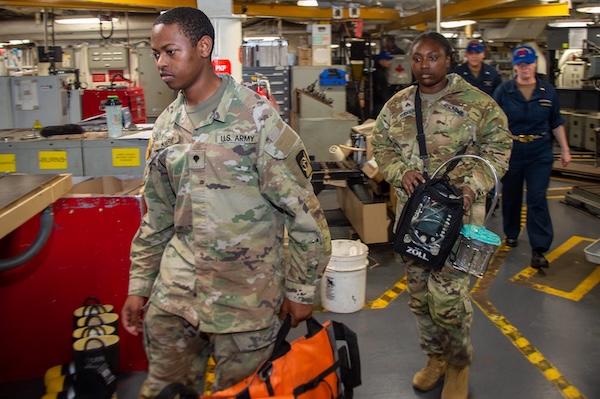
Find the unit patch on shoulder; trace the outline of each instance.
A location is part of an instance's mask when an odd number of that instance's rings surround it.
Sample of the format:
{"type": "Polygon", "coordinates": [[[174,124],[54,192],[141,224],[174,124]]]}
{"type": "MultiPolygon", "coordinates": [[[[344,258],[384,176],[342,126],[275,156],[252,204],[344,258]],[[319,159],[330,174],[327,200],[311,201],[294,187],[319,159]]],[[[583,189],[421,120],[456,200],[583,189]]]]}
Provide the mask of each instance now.
{"type": "Polygon", "coordinates": [[[305,150],[301,150],[296,156],[296,160],[298,164],[298,165],[306,178],[308,179],[311,177],[312,173],[312,166],[310,162],[310,159],[308,155],[305,150]]]}

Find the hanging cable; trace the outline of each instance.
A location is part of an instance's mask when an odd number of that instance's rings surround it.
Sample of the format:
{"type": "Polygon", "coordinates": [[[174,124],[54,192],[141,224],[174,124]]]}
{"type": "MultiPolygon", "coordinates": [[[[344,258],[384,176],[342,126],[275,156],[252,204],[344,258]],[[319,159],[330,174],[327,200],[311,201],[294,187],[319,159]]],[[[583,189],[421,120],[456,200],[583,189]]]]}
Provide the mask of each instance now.
{"type": "Polygon", "coordinates": [[[108,15],[103,15],[99,14],[100,34],[102,38],[106,40],[110,39],[113,35],[114,31],[114,24],[113,19],[110,13],[106,14],[108,15]],[[110,33],[106,36],[104,35],[103,26],[103,18],[107,18],[108,19],[106,20],[110,22],[111,29],[110,27],[110,33]]]}

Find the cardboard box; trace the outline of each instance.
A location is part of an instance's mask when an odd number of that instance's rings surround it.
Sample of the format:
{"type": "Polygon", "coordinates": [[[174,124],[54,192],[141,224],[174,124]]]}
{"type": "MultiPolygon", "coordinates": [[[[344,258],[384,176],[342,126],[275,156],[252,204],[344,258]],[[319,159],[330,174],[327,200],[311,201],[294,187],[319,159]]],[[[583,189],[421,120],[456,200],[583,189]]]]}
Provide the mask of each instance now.
{"type": "Polygon", "coordinates": [[[74,185],[67,195],[75,194],[79,195],[84,194],[107,196],[140,195],[143,184],[143,178],[125,179],[121,179],[111,176],[104,176],[98,178],[90,179],[74,185]]]}
{"type": "Polygon", "coordinates": [[[331,49],[329,45],[312,45],[312,65],[317,66],[329,66],[332,64],[332,60],[331,49]]]}
{"type": "Polygon", "coordinates": [[[297,49],[298,65],[301,66],[312,66],[312,49],[308,47],[298,47],[297,49]]]}
{"type": "Polygon", "coordinates": [[[387,207],[385,203],[381,203],[363,204],[349,187],[337,187],[337,201],[345,215],[364,244],[385,243],[389,241],[389,236],[388,231],[391,220],[387,217],[387,207]]]}

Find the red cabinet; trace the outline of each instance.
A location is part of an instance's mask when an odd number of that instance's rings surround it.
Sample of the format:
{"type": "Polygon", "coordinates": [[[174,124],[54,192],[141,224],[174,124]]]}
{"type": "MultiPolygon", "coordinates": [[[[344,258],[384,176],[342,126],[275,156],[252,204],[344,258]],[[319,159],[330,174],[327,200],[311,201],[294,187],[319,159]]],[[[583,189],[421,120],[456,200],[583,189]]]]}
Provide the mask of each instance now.
{"type": "MultiPolygon", "coordinates": [[[[0,332],[0,383],[28,379],[43,376],[47,368],[72,361],[73,311],[80,306],[86,297],[93,296],[99,299],[102,303],[114,305],[116,313],[120,313],[127,294],[129,275],[129,252],[131,241],[139,226],[144,209],[142,198],[138,196],[96,196],[89,194],[84,196],[62,197],[53,204],[54,216],[52,233],[41,251],[29,261],[13,269],[0,272],[0,313],[2,317],[0,332]]],[[[21,253],[34,241],[39,228],[39,216],[36,216],[0,240],[0,259],[8,259],[21,253]]],[[[142,336],[132,336],[119,325],[120,347],[120,371],[146,370],[147,362],[142,343],[142,336]]]]}
{"type": "Polygon", "coordinates": [[[105,113],[101,108],[101,102],[105,100],[112,95],[118,96],[124,107],[129,107],[132,117],[133,124],[143,124],[147,123],[144,93],[142,87],[130,87],[128,88],[102,89],[94,89],[84,90],[82,98],[82,118],[85,119],[105,113]]]}

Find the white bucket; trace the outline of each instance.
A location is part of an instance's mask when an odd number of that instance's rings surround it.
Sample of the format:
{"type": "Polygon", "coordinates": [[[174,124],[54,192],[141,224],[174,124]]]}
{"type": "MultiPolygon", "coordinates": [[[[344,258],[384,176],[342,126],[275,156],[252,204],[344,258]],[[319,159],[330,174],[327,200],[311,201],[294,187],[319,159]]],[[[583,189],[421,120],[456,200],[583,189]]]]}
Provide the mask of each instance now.
{"type": "Polygon", "coordinates": [[[327,266],[320,284],[321,292],[320,290],[322,306],[329,311],[339,313],[351,313],[360,310],[365,305],[366,282],[366,270],[368,263],[368,247],[360,241],[346,240],[332,240],[332,256],[327,266]]]}

